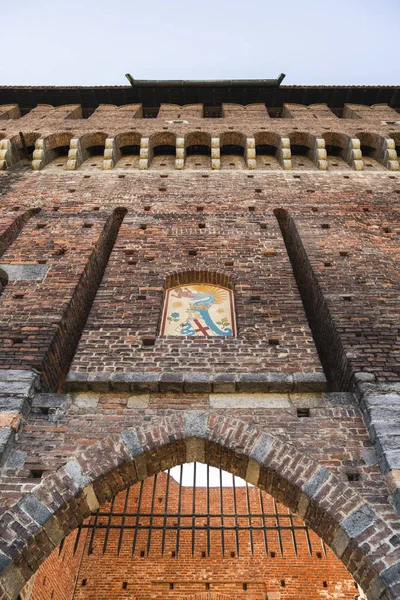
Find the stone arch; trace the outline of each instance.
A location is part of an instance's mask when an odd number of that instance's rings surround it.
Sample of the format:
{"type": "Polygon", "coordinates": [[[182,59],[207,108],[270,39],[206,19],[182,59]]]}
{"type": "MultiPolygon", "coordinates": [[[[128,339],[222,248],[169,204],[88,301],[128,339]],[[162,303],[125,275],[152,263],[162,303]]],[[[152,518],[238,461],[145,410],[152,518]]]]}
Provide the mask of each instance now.
{"type": "Polygon", "coordinates": [[[42,168],[45,166],[60,169],[67,169],[68,155],[70,147],[70,140],[74,137],[72,133],[68,132],[63,132],[61,133],[56,133],[44,138],[43,149],[42,168]]]}
{"type": "Polygon", "coordinates": [[[246,162],[245,158],[246,154],[246,136],[240,132],[235,132],[225,132],[220,135],[220,151],[221,169],[227,170],[228,169],[246,169],[246,162]]]}
{"type": "Polygon", "coordinates": [[[169,132],[159,132],[151,135],[149,141],[149,167],[155,169],[175,169],[176,153],[176,134],[169,132]]]}
{"type": "Polygon", "coordinates": [[[321,137],[325,140],[325,147],[327,155],[328,168],[331,170],[340,169],[350,169],[352,162],[352,158],[351,154],[352,148],[352,142],[350,137],[346,134],[335,132],[324,132],[321,137]]]}
{"type": "Polygon", "coordinates": [[[185,138],[185,168],[192,169],[207,169],[211,168],[211,133],[197,131],[188,133],[185,138]]]}
{"type": "Polygon", "coordinates": [[[270,494],[311,527],[334,552],[366,593],[369,600],[393,600],[397,598],[400,579],[400,549],[396,547],[398,536],[354,489],[290,444],[265,432],[256,425],[233,417],[196,410],[187,410],[168,416],[156,416],[140,425],[104,439],[70,460],[56,471],[48,474],[31,492],[22,496],[15,505],[1,515],[2,546],[0,552],[0,592],[5,600],[15,600],[24,585],[54,548],[92,512],[127,487],[156,473],[186,462],[201,462],[221,468],[242,478],[270,494]]]}
{"type": "Polygon", "coordinates": [[[261,132],[256,132],[254,137],[255,141],[256,161],[257,169],[278,169],[282,168],[279,160],[281,143],[281,139],[280,135],[274,132],[263,131],[261,132]]]}
{"type": "Polygon", "coordinates": [[[8,140],[4,140],[0,146],[0,166],[2,158],[5,162],[7,167],[13,166],[22,161],[26,163],[32,161],[36,141],[40,138],[40,134],[32,132],[16,134],[8,140]],[[4,151],[4,156],[1,152],[2,148],[4,151]]]}
{"type": "Polygon", "coordinates": [[[177,271],[167,274],[165,281],[165,285],[166,289],[179,285],[183,285],[193,283],[207,283],[221,286],[230,289],[234,288],[232,277],[221,271],[190,269],[189,270],[177,271]]]}
{"type": "Polygon", "coordinates": [[[104,158],[105,144],[107,138],[107,134],[103,132],[94,132],[83,135],[79,140],[81,156],[81,166],[86,169],[95,168],[95,169],[102,168],[104,158]]]}
{"type": "Polygon", "coordinates": [[[378,134],[367,132],[359,132],[356,137],[360,140],[360,146],[364,168],[366,170],[376,170],[381,169],[384,165],[385,143],[385,139],[378,134]]]}
{"type": "Polygon", "coordinates": [[[137,132],[123,132],[115,136],[115,146],[114,150],[115,154],[114,160],[116,168],[139,168],[141,134],[137,132]]]}
{"type": "Polygon", "coordinates": [[[316,169],[316,158],[317,138],[311,134],[306,132],[295,131],[288,134],[288,137],[290,141],[292,168],[296,170],[307,169],[316,169]]]}

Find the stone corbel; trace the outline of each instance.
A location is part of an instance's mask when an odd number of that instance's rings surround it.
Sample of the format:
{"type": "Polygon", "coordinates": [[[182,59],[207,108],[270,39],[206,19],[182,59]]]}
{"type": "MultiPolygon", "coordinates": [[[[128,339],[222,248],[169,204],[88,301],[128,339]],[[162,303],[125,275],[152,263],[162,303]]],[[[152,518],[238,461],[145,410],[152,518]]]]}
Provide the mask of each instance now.
{"type": "Polygon", "coordinates": [[[292,170],[291,154],[290,143],[290,138],[280,138],[280,140],[277,152],[277,158],[280,164],[284,170],[292,170]]]}
{"type": "Polygon", "coordinates": [[[218,137],[213,137],[211,140],[211,157],[212,169],[215,170],[220,170],[220,138],[218,137]]]}
{"type": "Polygon", "coordinates": [[[11,164],[11,143],[9,139],[3,139],[1,140],[0,141],[0,170],[6,170],[11,164]]]}
{"type": "Polygon", "coordinates": [[[105,142],[104,158],[103,163],[103,170],[110,170],[114,168],[116,163],[118,159],[115,138],[107,138],[105,142]]]}
{"type": "Polygon", "coordinates": [[[256,169],[256,157],[255,138],[251,137],[253,138],[246,138],[246,158],[247,168],[251,170],[256,169]]]}
{"type": "Polygon", "coordinates": [[[45,165],[44,138],[40,138],[36,140],[35,149],[33,153],[32,168],[34,170],[41,170],[45,165]]]}
{"type": "Polygon", "coordinates": [[[176,138],[176,152],[175,169],[179,169],[180,170],[184,168],[185,156],[185,140],[182,136],[182,138],[176,138]]]}
{"type": "Polygon", "coordinates": [[[349,145],[347,150],[343,156],[344,160],[348,163],[351,168],[358,171],[362,171],[364,167],[362,157],[360,140],[357,138],[353,138],[349,140],[349,145]]]}
{"type": "Polygon", "coordinates": [[[149,138],[147,137],[142,137],[140,143],[140,147],[139,168],[141,170],[147,170],[149,166],[149,138]]]}
{"type": "Polygon", "coordinates": [[[400,169],[396,148],[395,141],[391,138],[385,138],[383,145],[383,158],[382,162],[385,167],[389,170],[394,171],[399,171],[400,169]]]}
{"type": "Polygon", "coordinates": [[[78,138],[72,138],[70,141],[70,147],[68,155],[67,170],[75,170],[79,168],[83,161],[83,156],[80,139],[78,138]]]}
{"type": "Polygon", "coordinates": [[[314,163],[316,167],[320,170],[326,171],[328,167],[327,156],[325,145],[325,140],[322,138],[316,138],[312,154],[312,158],[314,163]]]}

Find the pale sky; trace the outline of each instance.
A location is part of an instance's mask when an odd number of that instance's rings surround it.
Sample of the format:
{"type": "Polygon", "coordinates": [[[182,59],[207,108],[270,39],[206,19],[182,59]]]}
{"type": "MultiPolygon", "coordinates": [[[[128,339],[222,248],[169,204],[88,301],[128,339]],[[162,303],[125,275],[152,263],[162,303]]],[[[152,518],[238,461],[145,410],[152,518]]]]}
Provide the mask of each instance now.
{"type": "Polygon", "coordinates": [[[281,71],[287,74],[284,84],[313,85],[396,85],[400,83],[400,62],[398,56],[400,29],[400,0],[209,0],[192,1],[174,0],[72,0],[63,3],[58,0],[0,0],[2,60],[0,64],[0,85],[126,85],[125,73],[129,72],[137,79],[240,79],[276,78],[281,71]]]}

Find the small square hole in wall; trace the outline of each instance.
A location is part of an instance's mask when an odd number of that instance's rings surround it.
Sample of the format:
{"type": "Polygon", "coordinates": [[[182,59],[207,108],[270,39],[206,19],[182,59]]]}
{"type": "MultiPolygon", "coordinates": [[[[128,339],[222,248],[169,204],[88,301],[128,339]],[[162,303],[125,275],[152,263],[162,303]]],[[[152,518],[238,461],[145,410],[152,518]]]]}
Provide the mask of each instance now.
{"type": "Polygon", "coordinates": [[[270,345],[274,345],[275,346],[279,345],[280,341],[279,338],[269,338],[268,342],[270,345]]]}
{"type": "Polygon", "coordinates": [[[166,163],[160,163],[160,166],[166,166],[166,163]]]}
{"type": "Polygon", "coordinates": [[[264,230],[267,229],[267,223],[265,223],[261,222],[260,224],[260,228],[264,230]]]}
{"type": "Polygon", "coordinates": [[[254,175],[252,174],[247,175],[248,178],[254,178],[254,175]]]}
{"type": "Polygon", "coordinates": [[[167,188],[165,187],[160,187],[158,188],[160,192],[164,192],[167,191],[167,188]]]}
{"type": "Polygon", "coordinates": [[[318,207],[312,207],[312,211],[314,212],[318,212],[319,211],[318,207]]]}
{"type": "Polygon", "coordinates": [[[325,224],[321,224],[321,228],[324,229],[330,229],[330,224],[323,223],[325,224]]]}
{"type": "Polygon", "coordinates": [[[38,259],[37,262],[39,264],[47,264],[47,260],[45,259],[38,259]]]}
{"type": "Polygon", "coordinates": [[[352,296],[348,295],[346,295],[342,297],[343,301],[351,302],[352,300],[352,296]]]}
{"type": "Polygon", "coordinates": [[[254,212],[255,210],[255,206],[249,206],[248,209],[249,212],[254,212]]]}
{"type": "Polygon", "coordinates": [[[360,473],[354,472],[350,472],[352,473],[346,473],[348,481],[351,482],[361,481],[360,480],[360,473]]]}
{"type": "Polygon", "coordinates": [[[210,590],[210,583],[208,582],[205,583],[205,588],[206,590],[210,590]]]}
{"type": "Polygon", "coordinates": [[[137,296],[137,299],[140,300],[146,300],[146,295],[141,294],[137,296]]]}
{"type": "Polygon", "coordinates": [[[151,206],[148,205],[144,207],[144,211],[149,212],[151,210],[151,206]]]}
{"type": "Polygon", "coordinates": [[[247,583],[243,583],[242,586],[242,587],[244,591],[247,591],[248,587],[248,584],[247,583]]]}
{"type": "Polygon", "coordinates": [[[229,163],[229,166],[235,166],[235,163],[229,163]]]}
{"type": "Polygon", "coordinates": [[[347,175],[344,175],[343,178],[348,179],[351,177],[347,175]]]}
{"type": "Polygon", "coordinates": [[[19,300],[23,299],[24,298],[24,294],[14,294],[13,297],[14,299],[19,300]]]}
{"type": "Polygon", "coordinates": [[[316,555],[316,556],[318,559],[322,559],[322,554],[321,552],[317,552],[316,555]]]}
{"type": "Polygon", "coordinates": [[[174,584],[172,581],[169,585],[169,589],[172,590],[174,589],[174,584]]]}
{"type": "Polygon", "coordinates": [[[128,582],[122,582],[122,589],[127,589],[128,587],[128,582]]]}
{"type": "Polygon", "coordinates": [[[348,257],[348,255],[349,255],[347,251],[340,251],[339,254],[341,257],[348,257]]]}
{"type": "Polygon", "coordinates": [[[38,223],[37,225],[37,229],[44,229],[46,226],[46,224],[44,223],[38,223]]]}
{"type": "Polygon", "coordinates": [[[234,558],[235,557],[235,553],[233,550],[230,554],[231,558],[234,558]]]}
{"type": "Polygon", "coordinates": [[[234,261],[232,260],[228,260],[230,261],[226,261],[225,264],[224,262],[225,266],[230,266],[228,267],[234,266],[234,261]]]}
{"type": "Polygon", "coordinates": [[[209,175],[207,174],[202,174],[202,176],[200,177],[205,178],[209,178],[209,175]]]}
{"type": "Polygon", "coordinates": [[[120,174],[119,173],[118,178],[125,178],[125,174],[120,174]]]}
{"type": "Polygon", "coordinates": [[[323,587],[326,588],[328,587],[328,585],[326,581],[323,581],[323,587]]]}
{"type": "Polygon", "coordinates": [[[198,226],[199,229],[205,229],[206,225],[205,223],[199,223],[198,226]]]}
{"type": "Polygon", "coordinates": [[[369,189],[367,189],[366,192],[368,194],[372,194],[373,192],[373,190],[369,189]]]}
{"type": "Polygon", "coordinates": [[[16,211],[20,210],[20,206],[16,206],[12,207],[13,212],[14,211],[16,211]]]}
{"type": "Polygon", "coordinates": [[[146,230],[147,228],[147,224],[140,224],[140,229],[142,230],[146,230]]]}
{"type": "Polygon", "coordinates": [[[293,175],[293,178],[297,178],[299,179],[302,177],[299,175],[293,175]]]}
{"type": "Polygon", "coordinates": [[[139,261],[130,259],[127,261],[129,265],[137,265],[137,262],[139,261]]]}
{"type": "Polygon", "coordinates": [[[362,209],[364,213],[366,213],[370,212],[370,208],[368,207],[363,207],[363,209],[362,209]]]}
{"type": "Polygon", "coordinates": [[[392,233],[392,231],[389,227],[385,226],[384,228],[383,226],[383,231],[386,233],[392,233]]]}
{"type": "Polygon", "coordinates": [[[42,469],[31,469],[30,474],[31,477],[35,479],[41,479],[44,473],[44,470],[42,469]]]}
{"type": "Polygon", "coordinates": [[[198,251],[196,250],[191,249],[191,251],[190,249],[188,253],[189,255],[190,256],[197,256],[198,251]]]}
{"type": "Polygon", "coordinates": [[[256,188],[255,191],[255,193],[262,193],[262,188],[256,188]]]}
{"type": "Polygon", "coordinates": [[[156,341],[156,338],[154,337],[144,337],[146,338],[142,338],[142,342],[143,346],[147,347],[154,346],[156,341]]]}
{"type": "Polygon", "coordinates": [[[83,587],[87,585],[87,579],[82,579],[81,584],[82,588],[83,587]]]}
{"type": "Polygon", "coordinates": [[[308,408],[297,408],[297,417],[300,418],[309,418],[310,416],[310,409],[308,408]]]}
{"type": "Polygon", "coordinates": [[[160,178],[168,178],[168,174],[162,174],[161,173],[160,178]]]}
{"type": "Polygon", "coordinates": [[[203,212],[204,210],[204,206],[197,206],[196,208],[196,212],[203,212]]]}
{"type": "Polygon", "coordinates": [[[89,229],[93,227],[93,224],[91,223],[84,223],[83,226],[83,228],[89,229]]]}
{"type": "Polygon", "coordinates": [[[76,189],[74,188],[72,188],[68,190],[71,194],[72,193],[76,192],[76,189]]]}
{"type": "Polygon", "coordinates": [[[328,262],[324,262],[324,266],[327,267],[331,267],[332,265],[332,263],[327,261],[328,262]]]}
{"type": "Polygon", "coordinates": [[[91,177],[90,175],[84,175],[84,178],[87,179],[91,177]]]}
{"type": "Polygon", "coordinates": [[[309,193],[315,193],[315,190],[313,189],[307,189],[306,192],[309,193]]]}
{"type": "Polygon", "coordinates": [[[11,336],[11,338],[10,338],[13,344],[14,345],[23,344],[24,340],[25,339],[21,336],[11,336]]]}
{"type": "Polygon", "coordinates": [[[146,551],[142,550],[140,552],[140,557],[145,557],[145,552],[146,551]]]}
{"type": "Polygon", "coordinates": [[[54,206],[53,208],[53,212],[58,212],[60,207],[58,206],[54,206]]]}
{"type": "Polygon", "coordinates": [[[100,210],[100,206],[94,206],[92,210],[95,211],[99,211],[100,210]]]}
{"type": "Polygon", "coordinates": [[[204,558],[206,557],[206,552],[204,551],[201,552],[201,557],[204,558]]]}
{"type": "Polygon", "coordinates": [[[171,557],[174,558],[176,557],[176,551],[171,551],[171,557]]]}
{"type": "Polygon", "coordinates": [[[281,587],[285,587],[286,583],[285,585],[285,580],[281,580],[281,587]]]}

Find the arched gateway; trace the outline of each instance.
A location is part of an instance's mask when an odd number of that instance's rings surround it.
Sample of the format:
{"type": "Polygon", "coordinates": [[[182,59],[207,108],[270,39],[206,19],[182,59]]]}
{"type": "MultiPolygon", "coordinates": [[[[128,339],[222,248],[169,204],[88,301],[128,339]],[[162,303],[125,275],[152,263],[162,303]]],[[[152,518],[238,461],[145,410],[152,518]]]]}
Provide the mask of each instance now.
{"type": "Polygon", "coordinates": [[[55,472],[51,473],[3,515],[0,522],[1,545],[0,554],[0,599],[15,600],[25,583],[55,547],[93,511],[127,487],[158,472],[182,463],[196,461],[219,467],[243,478],[276,498],[304,520],[338,556],[371,600],[387,600],[399,597],[398,586],[394,585],[400,566],[400,552],[397,535],[358,494],[329,471],[289,444],[240,419],[194,410],[166,417],[157,417],[144,422],[139,426],[108,437],[78,456],[72,458],[55,472]]]}

